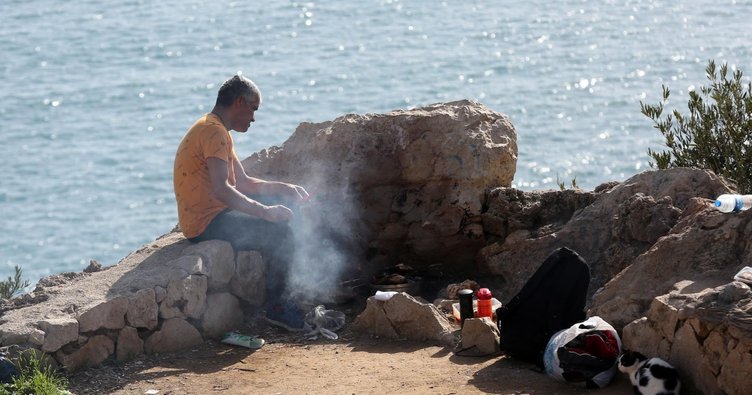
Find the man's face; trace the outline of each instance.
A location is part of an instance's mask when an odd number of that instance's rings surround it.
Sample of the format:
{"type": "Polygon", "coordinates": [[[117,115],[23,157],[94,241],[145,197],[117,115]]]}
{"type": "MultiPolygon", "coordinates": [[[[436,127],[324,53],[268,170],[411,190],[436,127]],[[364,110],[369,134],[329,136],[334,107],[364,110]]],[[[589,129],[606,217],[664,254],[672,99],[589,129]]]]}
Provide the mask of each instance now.
{"type": "Polygon", "coordinates": [[[238,100],[238,105],[239,107],[237,113],[236,125],[235,130],[239,132],[246,132],[249,128],[251,123],[255,121],[255,111],[257,111],[260,105],[260,97],[255,97],[251,98],[247,97],[240,97],[238,100]]]}

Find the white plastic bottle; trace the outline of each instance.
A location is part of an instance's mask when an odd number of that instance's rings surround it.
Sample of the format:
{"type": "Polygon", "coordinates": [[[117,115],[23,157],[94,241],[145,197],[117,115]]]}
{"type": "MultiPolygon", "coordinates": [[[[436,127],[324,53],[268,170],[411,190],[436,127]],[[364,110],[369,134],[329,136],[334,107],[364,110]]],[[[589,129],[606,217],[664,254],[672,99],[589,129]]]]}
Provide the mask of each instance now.
{"type": "Polygon", "coordinates": [[[727,194],[723,194],[718,197],[714,203],[714,206],[720,211],[725,213],[734,212],[738,212],[746,210],[752,207],[752,195],[727,194]]]}

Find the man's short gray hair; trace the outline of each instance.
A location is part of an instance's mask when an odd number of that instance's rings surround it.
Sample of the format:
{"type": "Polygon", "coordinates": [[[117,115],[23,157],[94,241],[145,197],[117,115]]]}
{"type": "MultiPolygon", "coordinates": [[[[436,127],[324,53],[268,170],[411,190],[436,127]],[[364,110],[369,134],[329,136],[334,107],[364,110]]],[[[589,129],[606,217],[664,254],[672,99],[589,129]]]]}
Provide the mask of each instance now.
{"type": "Polygon", "coordinates": [[[247,99],[261,98],[260,91],[254,82],[247,78],[240,75],[235,75],[224,82],[220,88],[217,95],[216,105],[228,107],[235,101],[237,97],[243,97],[247,99]]]}

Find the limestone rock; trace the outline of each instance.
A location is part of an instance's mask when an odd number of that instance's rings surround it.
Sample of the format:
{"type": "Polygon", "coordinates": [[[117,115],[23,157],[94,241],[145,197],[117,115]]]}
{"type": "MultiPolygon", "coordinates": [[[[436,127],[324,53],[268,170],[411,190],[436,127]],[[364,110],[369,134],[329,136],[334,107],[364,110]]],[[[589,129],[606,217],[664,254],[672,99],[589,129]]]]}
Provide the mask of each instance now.
{"type": "Polygon", "coordinates": [[[42,347],[44,343],[44,341],[46,334],[44,331],[40,330],[34,330],[30,333],[29,338],[29,343],[37,347],[42,347]]]}
{"type": "Polygon", "coordinates": [[[165,320],[160,330],[153,333],[146,339],[144,346],[144,351],[149,354],[156,353],[172,352],[194,346],[202,342],[203,340],[198,330],[184,319],[178,318],[171,318],[165,320]]]}
{"type": "Polygon", "coordinates": [[[3,346],[23,344],[27,343],[29,340],[31,335],[36,332],[37,328],[30,322],[24,322],[11,324],[6,323],[2,325],[2,329],[0,329],[0,342],[3,346]]]}
{"type": "Polygon", "coordinates": [[[230,293],[223,292],[221,293],[209,294],[206,301],[206,308],[201,318],[201,330],[204,338],[220,338],[224,333],[234,329],[238,329],[243,323],[243,315],[238,299],[230,293]]]}
{"type": "Polygon", "coordinates": [[[160,305],[159,314],[162,319],[178,318],[199,318],[204,308],[206,299],[207,287],[207,277],[200,275],[189,275],[181,279],[176,278],[170,281],[167,290],[167,295],[160,305]]]}
{"type": "Polygon", "coordinates": [[[139,291],[127,301],[129,301],[126,313],[126,319],[129,325],[136,328],[154,329],[158,323],[158,307],[154,289],[148,288],[139,291]]]}
{"type": "Polygon", "coordinates": [[[251,174],[264,178],[277,179],[317,188],[314,198],[318,222],[313,225],[321,237],[337,240],[351,257],[359,257],[369,248],[393,259],[408,255],[418,263],[430,264],[439,259],[450,264],[463,264],[472,259],[483,241],[477,230],[484,192],[488,186],[509,186],[514,176],[517,156],[516,133],[508,117],[473,101],[456,101],[407,110],[398,110],[384,114],[346,115],[329,122],[301,124],[283,146],[266,149],[243,161],[244,168],[251,174]]]}
{"type": "Polygon", "coordinates": [[[66,371],[71,372],[79,369],[83,367],[90,367],[99,365],[111,355],[114,351],[114,343],[109,337],[102,335],[96,335],[91,338],[79,349],[70,354],[65,353],[61,350],[58,351],[56,357],[62,364],[66,371]]]}
{"type": "Polygon", "coordinates": [[[88,273],[96,272],[102,270],[102,265],[96,260],[92,259],[89,264],[83,271],[83,272],[88,273]]]}
{"type": "Polygon", "coordinates": [[[446,288],[445,293],[447,298],[453,300],[459,300],[458,293],[461,290],[468,289],[473,291],[473,293],[477,292],[480,288],[480,285],[474,280],[467,279],[460,283],[450,284],[446,288]]]}
{"type": "MultiPolygon", "coordinates": [[[[170,278],[179,277],[183,277],[187,274],[208,276],[210,272],[209,268],[204,263],[204,258],[196,254],[186,254],[170,262],[167,264],[178,271],[170,278]]],[[[185,248],[184,253],[191,251],[196,246],[185,248]]]]}
{"type": "Polygon", "coordinates": [[[482,215],[482,223],[485,232],[502,240],[516,231],[523,230],[533,232],[534,236],[539,237],[561,228],[577,213],[594,202],[599,195],[598,193],[572,189],[560,191],[537,191],[525,192],[512,188],[497,188],[490,190],[487,197],[488,208],[482,215]]]}
{"type": "Polygon", "coordinates": [[[673,342],[673,336],[677,329],[678,315],[678,309],[671,305],[671,300],[666,294],[655,298],[651,304],[648,314],[651,321],[658,324],[657,328],[661,336],[673,342]]]}
{"type": "Polygon", "coordinates": [[[714,243],[707,233],[726,233],[717,229],[718,213],[699,197],[716,196],[729,190],[729,184],[709,170],[676,168],[641,172],[623,182],[590,192],[566,191],[527,193],[504,188],[492,190],[487,199],[488,210],[483,213],[484,228],[493,229],[499,240],[483,249],[480,254],[481,268],[506,280],[502,300],[514,296],[540,265],[550,252],[564,245],[578,252],[590,266],[592,276],[589,293],[593,294],[612,279],[618,279],[617,283],[605,287],[602,295],[591,301],[590,306],[598,305],[600,309],[589,312],[590,316],[597,315],[619,328],[644,314],[653,298],[669,291],[678,280],[705,276],[709,274],[693,262],[702,261],[707,267],[711,262],[730,262],[732,254],[728,248],[712,250],[713,258],[708,257],[707,243],[714,243]],[[641,267],[640,261],[650,262],[648,267],[641,267]],[[684,271],[695,273],[685,278],[684,271]],[[648,273],[644,280],[639,278],[648,273]]]}
{"type": "MultiPolygon", "coordinates": [[[[34,293],[15,298],[13,303],[1,307],[0,340],[1,346],[37,347],[52,355],[71,369],[80,366],[88,366],[90,362],[82,364],[81,360],[94,361],[102,360],[101,354],[109,353],[107,359],[114,351],[114,343],[97,337],[104,333],[112,335],[124,327],[125,321],[142,325],[148,330],[155,325],[153,317],[154,307],[148,307],[147,300],[152,299],[152,305],[157,301],[156,290],[165,288],[171,278],[188,276],[188,272],[173,265],[189,244],[181,234],[169,233],[133,252],[116,265],[92,273],[66,273],[41,279],[34,293]]],[[[194,257],[194,262],[202,258],[194,257]]]]}
{"type": "Polygon", "coordinates": [[[353,330],[358,331],[385,338],[392,339],[398,339],[400,335],[387,316],[383,306],[384,302],[379,301],[372,297],[367,299],[365,310],[357,316],[352,325],[353,330]]]}
{"type": "Polygon", "coordinates": [[[744,212],[737,215],[729,215],[718,212],[705,203],[703,207],[686,214],[675,226],[668,235],[661,238],[645,253],[634,258],[633,263],[602,288],[593,298],[593,307],[589,313],[600,315],[618,327],[644,314],[654,297],[669,292],[679,280],[691,280],[696,282],[689,288],[709,289],[728,282],[741,267],[737,262],[752,261],[752,250],[748,250],[740,255],[752,234],[752,212],[744,212]],[[615,300],[617,295],[621,298],[619,302],[615,300]]]}
{"type": "Polygon", "coordinates": [[[718,376],[718,386],[725,392],[731,394],[744,394],[749,392],[750,384],[750,378],[748,372],[752,372],[752,348],[748,342],[744,345],[735,347],[728,355],[718,376]]]}
{"type": "Polygon", "coordinates": [[[184,277],[190,274],[201,274],[203,269],[203,262],[197,267],[197,262],[201,257],[188,255],[183,253],[186,248],[193,245],[189,242],[179,233],[169,233],[159,238],[156,242],[150,243],[126,257],[116,265],[104,271],[92,274],[92,276],[102,276],[109,279],[112,283],[107,291],[111,294],[129,295],[142,289],[159,287],[166,288],[171,279],[184,277]],[[196,267],[194,270],[188,271],[188,268],[196,267]],[[136,264],[138,269],[131,270],[136,264]]]}
{"type": "Polygon", "coordinates": [[[235,267],[236,271],[230,282],[230,288],[233,294],[250,305],[259,307],[264,304],[266,297],[266,286],[265,282],[266,274],[266,269],[261,254],[256,251],[239,251],[237,255],[235,267]]]}
{"type": "Polygon", "coordinates": [[[128,300],[123,297],[116,297],[103,303],[97,302],[90,304],[79,312],[78,319],[80,332],[89,332],[97,330],[101,328],[108,329],[120,329],[124,327],[125,323],[125,315],[128,308],[128,300]]]}
{"type": "Polygon", "coordinates": [[[167,294],[167,290],[163,287],[157,285],[153,288],[154,290],[155,296],[155,300],[158,304],[162,302],[166,296],[167,294]]]}
{"type": "Polygon", "coordinates": [[[752,370],[752,296],[752,291],[744,284],[733,282],[713,288],[707,288],[700,283],[682,280],[670,293],[655,298],[646,316],[634,321],[625,327],[623,339],[625,348],[639,351],[648,356],[659,356],[674,365],[680,373],[683,389],[689,392],[742,394],[749,390],[750,376],[738,373],[752,370]]]}
{"type": "Polygon", "coordinates": [[[429,340],[448,341],[454,329],[445,316],[432,304],[420,302],[408,294],[404,293],[398,293],[385,302],[377,301],[374,297],[368,298],[366,310],[358,316],[353,324],[354,329],[360,331],[388,338],[405,338],[419,340],[429,340]]]}
{"type": "Polygon", "coordinates": [[[189,247],[182,253],[189,255],[197,255],[201,256],[203,263],[207,268],[208,290],[217,290],[225,288],[229,283],[235,271],[235,261],[234,252],[229,242],[218,240],[208,240],[189,247]]]}
{"type": "Polygon", "coordinates": [[[668,360],[676,367],[680,374],[680,380],[690,388],[696,388],[702,393],[715,393],[717,389],[716,377],[712,373],[706,360],[702,358],[703,352],[702,347],[690,325],[685,322],[676,332],[675,337],[671,347],[671,354],[668,360]]]}
{"type": "Polygon", "coordinates": [[[121,330],[118,335],[116,347],[116,358],[118,362],[124,362],[144,353],[144,341],[139,337],[137,329],[133,327],[127,326],[121,330]]]}
{"type": "Polygon", "coordinates": [[[669,360],[668,348],[664,353],[660,353],[660,346],[664,338],[653,326],[654,321],[649,321],[647,317],[642,317],[625,326],[622,333],[622,340],[625,349],[642,353],[644,355],[648,355],[658,357],[665,360],[669,360]]]}
{"type": "Polygon", "coordinates": [[[56,351],[66,344],[76,341],[78,339],[79,329],[79,322],[73,318],[58,318],[54,319],[50,319],[39,322],[39,327],[45,333],[44,342],[41,348],[43,352],[51,353],[56,351]]]}
{"type": "Polygon", "coordinates": [[[461,330],[462,340],[462,348],[467,349],[473,346],[477,348],[477,355],[488,355],[500,352],[500,339],[498,327],[489,317],[482,317],[480,318],[470,318],[465,320],[461,330]]]}
{"type": "Polygon", "coordinates": [[[708,361],[711,372],[715,377],[719,375],[722,364],[726,359],[728,355],[724,338],[718,331],[713,331],[708,336],[703,343],[705,360],[708,361]]]}

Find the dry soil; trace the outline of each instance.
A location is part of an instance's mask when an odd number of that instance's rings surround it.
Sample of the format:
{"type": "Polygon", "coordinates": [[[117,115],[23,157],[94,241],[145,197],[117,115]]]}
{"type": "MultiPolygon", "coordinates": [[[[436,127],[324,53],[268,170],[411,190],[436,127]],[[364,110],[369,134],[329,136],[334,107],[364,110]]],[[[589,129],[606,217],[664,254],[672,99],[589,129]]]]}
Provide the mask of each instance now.
{"type": "Polygon", "coordinates": [[[70,377],[70,390],[75,394],[379,394],[463,394],[486,393],[509,394],[596,394],[608,395],[632,393],[628,380],[620,374],[608,388],[597,390],[588,390],[552,379],[531,365],[502,356],[484,357],[455,356],[452,348],[438,344],[403,340],[387,340],[350,332],[347,325],[340,333],[340,338],[334,341],[325,339],[307,340],[257,319],[243,330],[264,337],[268,344],[256,351],[209,340],[192,349],[177,353],[145,356],[122,364],[112,362],[100,367],[82,370],[70,377]]]}

